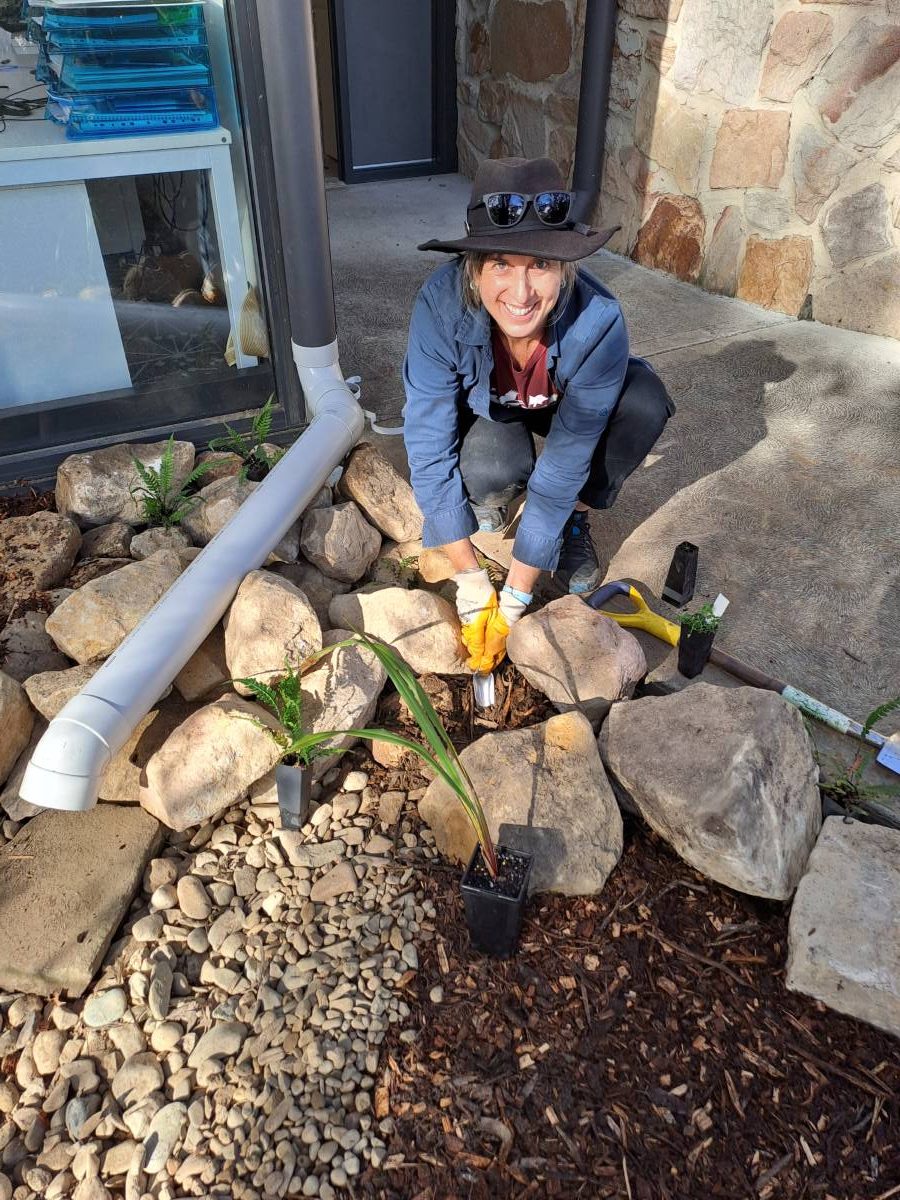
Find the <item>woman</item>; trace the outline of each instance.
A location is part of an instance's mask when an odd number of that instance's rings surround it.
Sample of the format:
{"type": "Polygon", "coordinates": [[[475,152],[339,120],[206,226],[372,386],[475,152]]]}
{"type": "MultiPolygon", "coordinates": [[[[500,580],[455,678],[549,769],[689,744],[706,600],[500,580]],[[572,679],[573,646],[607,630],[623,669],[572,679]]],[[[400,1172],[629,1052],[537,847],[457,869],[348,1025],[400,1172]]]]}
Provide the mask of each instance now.
{"type": "Polygon", "coordinates": [[[644,361],[630,358],[625,323],[617,300],[592,277],[572,264],[598,250],[615,230],[596,231],[570,220],[571,196],[551,159],[506,159],[482,162],[474,181],[463,239],[425,242],[419,249],[448,251],[459,256],[433,273],[419,293],[412,316],[405,365],[405,439],[415,496],[424,516],[423,545],[442,547],[454,566],[458,609],[471,670],[490,671],[503,659],[509,628],[525,613],[541,571],[554,571],[571,593],[584,594],[598,587],[603,575],[588,531],[587,510],[611,507],[622,484],[655,443],[674,408],[660,379],[644,361]],[[506,582],[498,598],[486,571],[479,568],[470,537],[476,530],[501,528],[507,504],[524,489],[527,493],[506,582]],[[547,438],[541,455],[536,458],[534,434],[547,438]]]}

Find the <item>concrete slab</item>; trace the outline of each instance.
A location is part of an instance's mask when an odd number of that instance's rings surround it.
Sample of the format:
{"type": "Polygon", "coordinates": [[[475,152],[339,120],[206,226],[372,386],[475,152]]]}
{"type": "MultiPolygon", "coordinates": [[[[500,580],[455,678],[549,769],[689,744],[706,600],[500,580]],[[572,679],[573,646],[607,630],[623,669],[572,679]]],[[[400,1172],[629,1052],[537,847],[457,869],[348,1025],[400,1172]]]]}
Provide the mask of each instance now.
{"type": "Polygon", "coordinates": [[[144,869],[163,841],[159,823],[141,809],[101,804],[88,813],[43,812],[28,823],[0,852],[0,990],[79,996],[87,989],[141,882],[144,869]]]}
{"type": "MultiPolygon", "coordinates": [[[[724,649],[859,718],[896,693],[900,669],[900,532],[900,470],[895,459],[900,425],[900,343],[800,321],[744,303],[710,294],[602,251],[585,262],[622,300],[634,351],[649,358],[666,382],[679,408],[650,457],[625,485],[615,507],[592,518],[595,542],[610,565],[607,578],[632,578],[650,598],[659,594],[675,544],[686,538],[701,546],[697,600],[725,591],[732,602],[719,638],[724,649]]],[[[403,402],[401,372],[409,317],[418,286],[445,256],[418,253],[417,242],[459,230],[470,184],[459,176],[351,186],[328,194],[342,362],[346,371],[363,375],[363,402],[383,420],[398,419],[403,402]]],[[[372,438],[397,466],[403,466],[402,438],[372,438]]],[[[510,544],[497,538],[496,557],[508,558],[510,544]]],[[[900,714],[893,714],[884,732],[900,727],[900,714]]]]}

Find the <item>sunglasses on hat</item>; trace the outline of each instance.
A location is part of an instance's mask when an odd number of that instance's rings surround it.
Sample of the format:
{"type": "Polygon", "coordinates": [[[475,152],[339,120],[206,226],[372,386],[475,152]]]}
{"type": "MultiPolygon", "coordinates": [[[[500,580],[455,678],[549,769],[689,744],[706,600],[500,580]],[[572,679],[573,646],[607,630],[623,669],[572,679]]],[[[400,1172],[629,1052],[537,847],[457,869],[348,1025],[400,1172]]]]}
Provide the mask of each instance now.
{"type": "Polygon", "coordinates": [[[497,228],[510,228],[519,223],[525,215],[529,202],[539,222],[551,228],[565,224],[568,219],[574,195],[571,191],[552,190],[533,194],[510,191],[493,192],[484,194],[480,203],[485,209],[490,222],[497,228]]]}

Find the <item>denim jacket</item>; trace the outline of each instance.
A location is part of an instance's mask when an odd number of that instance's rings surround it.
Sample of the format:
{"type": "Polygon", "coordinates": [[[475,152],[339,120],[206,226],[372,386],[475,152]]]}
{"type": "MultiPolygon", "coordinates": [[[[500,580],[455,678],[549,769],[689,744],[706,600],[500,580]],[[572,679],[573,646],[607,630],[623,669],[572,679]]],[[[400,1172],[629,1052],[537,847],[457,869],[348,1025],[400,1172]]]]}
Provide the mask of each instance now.
{"type": "MultiPolygon", "coordinates": [[[[404,436],[416,500],[424,516],[423,544],[427,547],[442,545],[472,535],[478,527],[463,486],[459,465],[458,405],[465,404],[478,416],[490,418],[490,378],[493,365],[490,317],[485,309],[469,310],[462,299],[460,261],[439,267],[424,284],[414,306],[403,373],[406,395],[404,436]]],[[[563,527],[587,478],[592,456],[620,394],[629,359],[627,331],[618,301],[588,273],[579,269],[573,291],[559,319],[548,326],[547,366],[560,396],[543,449],[527,485],[527,496],[512,550],[517,560],[540,569],[554,570],[561,548],[563,527]]]]}

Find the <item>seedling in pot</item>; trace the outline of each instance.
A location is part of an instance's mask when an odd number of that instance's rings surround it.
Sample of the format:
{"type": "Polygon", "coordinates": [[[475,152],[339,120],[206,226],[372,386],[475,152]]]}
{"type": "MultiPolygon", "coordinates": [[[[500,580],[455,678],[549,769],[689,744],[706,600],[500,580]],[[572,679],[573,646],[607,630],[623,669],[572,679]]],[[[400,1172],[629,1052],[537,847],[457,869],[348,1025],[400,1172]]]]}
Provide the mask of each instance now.
{"type": "Polygon", "coordinates": [[[196,486],[212,466],[209,462],[197,465],[179,487],[174,486],[174,434],[169,438],[161,457],[159,468],[145,464],[136,458],[131,459],[142,483],[130,488],[131,497],[140,510],[143,520],[148,526],[167,528],[177,527],[198,501],[198,497],[194,493],[196,486]]]}
{"type": "Polygon", "coordinates": [[[696,611],[679,614],[676,619],[681,626],[681,633],[678,644],[678,671],[687,678],[692,678],[700,674],[709,659],[715,635],[721,621],[721,614],[716,612],[712,603],[704,603],[696,611]]]}

